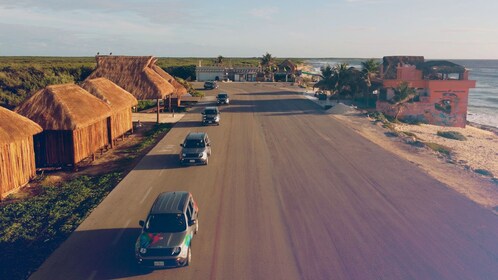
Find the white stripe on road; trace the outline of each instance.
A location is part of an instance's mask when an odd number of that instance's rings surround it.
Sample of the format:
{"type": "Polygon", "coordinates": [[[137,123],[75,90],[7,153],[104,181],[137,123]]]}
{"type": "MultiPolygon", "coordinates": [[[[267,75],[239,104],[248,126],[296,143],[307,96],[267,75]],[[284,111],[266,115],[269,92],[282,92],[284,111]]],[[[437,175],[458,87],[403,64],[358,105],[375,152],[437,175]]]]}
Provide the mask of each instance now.
{"type": "Polygon", "coordinates": [[[124,232],[127,228],[131,222],[131,220],[128,220],[125,225],[124,228],[121,229],[111,244],[113,245],[111,246],[115,246],[118,242],[124,232]]]}
{"type": "Polygon", "coordinates": [[[139,203],[142,204],[143,204],[143,203],[146,199],[150,193],[152,189],[153,188],[149,188],[148,190],[142,199],[139,203]]]}

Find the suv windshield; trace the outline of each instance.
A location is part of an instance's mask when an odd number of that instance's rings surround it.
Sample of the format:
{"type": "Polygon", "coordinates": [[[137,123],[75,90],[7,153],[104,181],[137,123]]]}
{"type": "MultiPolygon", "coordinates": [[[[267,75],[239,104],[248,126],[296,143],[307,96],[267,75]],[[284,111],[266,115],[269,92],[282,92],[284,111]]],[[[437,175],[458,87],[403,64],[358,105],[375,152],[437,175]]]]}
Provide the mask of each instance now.
{"type": "Polygon", "coordinates": [[[218,98],[226,98],[227,96],[227,94],[220,94],[219,93],[218,98]]]}
{"type": "Polygon", "coordinates": [[[175,213],[173,214],[160,214],[150,215],[145,225],[144,230],[146,232],[158,233],[165,232],[181,232],[186,230],[186,220],[183,214],[179,213],[175,213]]]}
{"type": "Polygon", "coordinates": [[[189,139],[187,140],[186,140],[183,147],[186,148],[204,148],[205,146],[205,144],[203,140],[199,139],[189,139]]]}
{"type": "Polygon", "coordinates": [[[217,114],[217,110],[215,109],[207,109],[203,112],[206,114],[211,114],[209,115],[213,114],[217,114]]]}

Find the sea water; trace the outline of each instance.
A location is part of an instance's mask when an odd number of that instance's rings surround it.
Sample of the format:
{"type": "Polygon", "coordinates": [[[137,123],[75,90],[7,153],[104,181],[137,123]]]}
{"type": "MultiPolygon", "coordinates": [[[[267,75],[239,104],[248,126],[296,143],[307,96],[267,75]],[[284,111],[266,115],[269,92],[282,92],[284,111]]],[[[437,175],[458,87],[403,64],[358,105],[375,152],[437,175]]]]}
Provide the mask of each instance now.
{"type": "MultiPolygon", "coordinates": [[[[476,88],[470,89],[469,96],[469,103],[467,117],[468,121],[491,126],[498,127],[498,60],[450,60],[450,61],[463,66],[469,70],[469,80],[476,80],[476,88]]],[[[361,63],[367,59],[349,58],[317,58],[315,59],[309,59],[305,60],[305,64],[309,65],[313,68],[312,72],[320,73],[320,68],[328,64],[332,66],[342,63],[346,63],[355,68],[361,69],[361,63]]]]}

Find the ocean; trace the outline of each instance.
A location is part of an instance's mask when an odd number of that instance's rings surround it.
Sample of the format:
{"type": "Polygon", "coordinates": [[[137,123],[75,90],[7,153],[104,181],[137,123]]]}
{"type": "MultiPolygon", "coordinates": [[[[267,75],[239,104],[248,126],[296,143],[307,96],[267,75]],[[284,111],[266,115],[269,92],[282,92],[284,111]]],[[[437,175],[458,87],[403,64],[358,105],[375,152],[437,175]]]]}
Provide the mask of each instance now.
{"type": "MultiPolygon", "coordinates": [[[[491,126],[498,127],[498,60],[448,60],[465,67],[470,71],[469,79],[476,80],[476,88],[470,89],[469,96],[469,102],[467,118],[468,121],[491,126]]],[[[320,72],[320,67],[328,64],[332,66],[341,63],[347,63],[351,66],[357,68],[361,68],[361,62],[367,59],[349,58],[319,58],[315,59],[309,59],[305,60],[305,64],[313,66],[313,72],[320,72]]]]}

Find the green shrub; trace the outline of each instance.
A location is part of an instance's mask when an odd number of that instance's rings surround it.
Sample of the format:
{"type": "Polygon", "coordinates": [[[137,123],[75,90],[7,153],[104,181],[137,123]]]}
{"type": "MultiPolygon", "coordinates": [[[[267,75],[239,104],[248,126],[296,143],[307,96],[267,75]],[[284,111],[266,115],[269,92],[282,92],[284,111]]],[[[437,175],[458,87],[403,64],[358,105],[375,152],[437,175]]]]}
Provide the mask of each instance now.
{"type": "Polygon", "coordinates": [[[426,142],[425,145],[431,149],[435,151],[445,155],[447,156],[451,155],[451,148],[450,148],[446,146],[431,142],[426,142]]]}
{"type": "Polygon", "coordinates": [[[485,176],[492,177],[493,177],[493,176],[492,172],[489,171],[485,169],[475,169],[474,172],[485,176]]]}
{"type": "Polygon", "coordinates": [[[57,186],[41,186],[41,193],[36,196],[13,202],[8,202],[0,207],[0,258],[0,279],[24,279],[52,253],[86,217],[117,184],[122,178],[122,173],[113,173],[92,177],[83,176],[57,186]]]}
{"type": "Polygon", "coordinates": [[[190,94],[191,96],[196,97],[203,97],[206,95],[204,94],[206,93],[202,92],[196,90],[192,92],[190,92],[190,94]]]}
{"type": "Polygon", "coordinates": [[[439,136],[450,139],[462,141],[468,140],[467,139],[464,135],[459,132],[455,131],[438,131],[437,134],[439,136]]]}
{"type": "Polygon", "coordinates": [[[154,100],[139,100],[138,103],[137,107],[136,105],[137,111],[137,112],[141,112],[140,111],[155,107],[156,105],[156,101],[154,100]]]}

